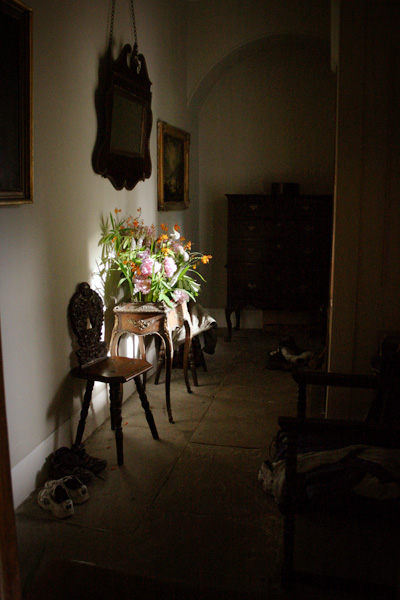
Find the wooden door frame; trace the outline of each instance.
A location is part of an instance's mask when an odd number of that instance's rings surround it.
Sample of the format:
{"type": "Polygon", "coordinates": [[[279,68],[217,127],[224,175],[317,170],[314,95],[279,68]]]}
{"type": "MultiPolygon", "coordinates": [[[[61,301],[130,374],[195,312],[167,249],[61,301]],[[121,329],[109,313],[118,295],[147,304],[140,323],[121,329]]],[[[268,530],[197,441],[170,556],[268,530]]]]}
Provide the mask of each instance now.
{"type": "Polygon", "coordinates": [[[20,573],[18,557],[15,515],[13,502],[11,473],[7,421],[6,416],[5,393],[1,339],[1,328],[0,331],[0,504],[1,508],[0,515],[0,597],[4,600],[18,600],[22,599],[21,590],[20,573]]]}

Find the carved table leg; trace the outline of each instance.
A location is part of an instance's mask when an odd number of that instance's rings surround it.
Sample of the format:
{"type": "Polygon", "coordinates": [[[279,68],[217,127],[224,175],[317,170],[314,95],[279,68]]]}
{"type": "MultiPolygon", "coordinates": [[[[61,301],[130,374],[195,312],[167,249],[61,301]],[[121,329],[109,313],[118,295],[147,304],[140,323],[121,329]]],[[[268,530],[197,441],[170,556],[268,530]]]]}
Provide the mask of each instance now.
{"type": "MultiPolygon", "coordinates": [[[[140,356],[142,360],[146,360],[145,342],[143,336],[138,336],[139,346],[140,356]]],[[[143,374],[143,382],[145,388],[146,386],[147,376],[147,372],[146,372],[144,373],[143,374]]]]}
{"type": "Polygon", "coordinates": [[[110,406],[111,422],[113,423],[115,431],[115,436],[117,452],[117,461],[119,466],[123,465],[123,443],[122,420],[121,410],[122,406],[122,384],[118,383],[110,383],[110,406]]]}
{"type": "Polygon", "coordinates": [[[94,385],[94,381],[88,380],[87,383],[84,398],[80,415],[80,420],[78,426],[74,445],[78,447],[81,443],[85,427],[85,424],[91,400],[94,385]]]}
{"type": "Polygon", "coordinates": [[[172,368],[173,356],[173,349],[172,338],[167,331],[163,337],[165,345],[165,384],[166,404],[167,412],[170,423],[174,423],[171,407],[170,396],[170,385],[172,368]]]}
{"type": "MultiPolygon", "coordinates": [[[[189,358],[191,350],[191,324],[186,318],[184,321],[185,333],[186,331],[184,347],[183,364],[184,377],[188,393],[192,393],[189,380],[188,373],[188,368],[189,358]]],[[[197,377],[195,372],[195,379],[196,377],[195,385],[197,385],[197,377]]],[[[192,354],[191,360],[193,360],[193,356],[192,354]]],[[[193,371],[196,371],[195,366],[193,371]]]]}
{"type": "Polygon", "coordinates": [[[152,434],[153,438],[157,440],[159,439],[158,431],[157,430],[152,412],[146,395],[144,386],[141,380],[140,376],[134,377],[134,379],[142,406],[145,412],[147,421],[152,434]]]}
{"type": "Polygon", "coordinates": [[[109,347],[111,356],[116,356],[119,354],[118,350],[119,340],[122,334],[122,333],[118,328],[118,317],[119,316],[115,315],[114,322],[114,326],[112,332],[110,341],[110,345],[109,347]]]}

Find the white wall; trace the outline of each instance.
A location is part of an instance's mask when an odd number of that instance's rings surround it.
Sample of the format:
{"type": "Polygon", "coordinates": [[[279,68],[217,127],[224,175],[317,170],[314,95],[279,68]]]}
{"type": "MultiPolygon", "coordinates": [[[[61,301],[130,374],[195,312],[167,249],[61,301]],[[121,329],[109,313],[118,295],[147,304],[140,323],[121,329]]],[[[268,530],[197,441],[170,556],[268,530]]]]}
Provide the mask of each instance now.
{"type": "Polygon", "coordinates": [[[335,113],[335,76],[330,70],[329,44],[307,38],[291,40],[285,36],[281,39],[275,38],[273,47],[243,56],[241,61],[229,68],[215,84],[206,98],[199,115],[199,159],[201,211],[200,215],[202,248],[214,256],[207,270],[207,306],[223,307],[226,299],[227,219],[227,193],[270,193],[271,181],[292,181],[300,183],[300,193],[333,194],[334,181],[335,113]]]}
{"type": "MultiPolygon", "coordinates": [[[[36,478],[48,455],[58,447],[72,442],[81,396],[81,386],[69,378],[71,342],[67,321],[67,305],[78,282],[91,279],[100,255],[98,244],[101,217],[118,207],[128,214],[136,214],[136,209],[141,206],[146,223],[180,222],[188,238],[197,231],[196,184],[192,186],[193,206],[188,211],[166,215],[157,213],[156,121],[161,119],[192,132],[193,125],[186,107],[186,74],[184,51],[184,23],[180,19],[179,1],[135,0],[139,50],[145,55],[153,94],[153,128],[151,137],[152,177],[136,186],[133,191],[116,191],[108,181],[93,172],[91,160],[97,129],[94,96],[98,81],[98,65],[108,43],[110,1],[106,0],[32,0],[33,18],[34,204],[1,208],[0,237],[0,284],[1,322],[7,414],[15,503],[19,504],[39,482],[36,478]]],[[[133,43],[129,2],[117,2],[114,29],[115,57],[124,43],[133,43]]],[[[99,386],[86,431],[100,424],[108,412],[104,386],[99,386]]]]}

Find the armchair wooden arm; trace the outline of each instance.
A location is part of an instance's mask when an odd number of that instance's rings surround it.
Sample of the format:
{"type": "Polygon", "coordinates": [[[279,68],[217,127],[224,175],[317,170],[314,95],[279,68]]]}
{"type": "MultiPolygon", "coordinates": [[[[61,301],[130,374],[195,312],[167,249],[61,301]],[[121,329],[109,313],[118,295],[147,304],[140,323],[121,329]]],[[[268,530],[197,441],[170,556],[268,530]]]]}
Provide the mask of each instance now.
{"type": "Polygon", "coordinates": [[[315,385],[327,387],[343,387],[365,389],[369,389],[373,390],[377,388],[377,382],[378,380],[376,375],[350,374],[329,372],[309,371],[296,371],[292,375],[298,386],[297,415],[300,419],[306,417],[306,385],[315,385]]]}

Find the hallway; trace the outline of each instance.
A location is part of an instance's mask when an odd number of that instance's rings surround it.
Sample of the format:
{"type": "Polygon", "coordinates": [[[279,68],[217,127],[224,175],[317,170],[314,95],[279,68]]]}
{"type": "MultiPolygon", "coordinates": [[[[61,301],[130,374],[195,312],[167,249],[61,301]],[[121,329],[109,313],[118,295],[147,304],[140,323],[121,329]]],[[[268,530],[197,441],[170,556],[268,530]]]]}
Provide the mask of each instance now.
{"type": "MultiPolygon", "coordinates": [[[[88,484],[90,496],[88,502],[75,507],[75,515],[60,522],[37,505],[37,491],[16,510],[22,581],[30,593],[38,584],[40,592],[32,598],[93,598],[148,599],[161,597],[165,600],[287,598],[278,587],[282,530],[282,517],[273,500],[262,492],[257,477],[261,463],[268,457],[269,446],[276,432],[278,415],[295,413],[296,387],[289,373],[265,369],[268,351],[276,348],[277,338],[257,330],[234,331],[232,343],[226,343],[220,330],[215,355],[205,355],[208,371],[198,368],[199,387],[192,387],[193,394],[187,394],[181,369],[173,369],[171,391],[174,424],[169,424],[164,404],[163,374],[157,387],[152,380],[147,384],[147,392],[160,437],[159,441],[153,440],[136,394],[123,405],[123,420],[125,465],[117,467],[114,437],[108,420],[87,440],[85,446],[89,455],[107,459],[108,467],[88,484]]],[[[319,594],[303,589],[300,598],[338,598],[336,594],[319,594]]],[[[340,599],[351,598],[341,592],[340,599]]]]}

